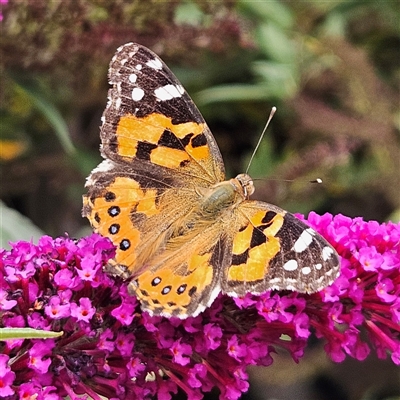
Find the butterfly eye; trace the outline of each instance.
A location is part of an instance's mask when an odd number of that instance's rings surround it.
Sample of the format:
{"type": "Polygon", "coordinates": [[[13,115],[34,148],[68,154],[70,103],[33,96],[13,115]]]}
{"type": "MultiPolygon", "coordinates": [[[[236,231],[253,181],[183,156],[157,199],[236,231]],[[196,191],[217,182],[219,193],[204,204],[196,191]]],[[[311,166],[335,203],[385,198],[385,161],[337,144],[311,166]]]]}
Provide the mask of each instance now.
{"type": "Polygon", "coordinates": [[[239,182],[244,194],[244,196],[246,199],[250,197],[254,192],[255,191],[254,184],[252,179],[249,175],[245,174],[238,174],[235,179],[239,182]]]}

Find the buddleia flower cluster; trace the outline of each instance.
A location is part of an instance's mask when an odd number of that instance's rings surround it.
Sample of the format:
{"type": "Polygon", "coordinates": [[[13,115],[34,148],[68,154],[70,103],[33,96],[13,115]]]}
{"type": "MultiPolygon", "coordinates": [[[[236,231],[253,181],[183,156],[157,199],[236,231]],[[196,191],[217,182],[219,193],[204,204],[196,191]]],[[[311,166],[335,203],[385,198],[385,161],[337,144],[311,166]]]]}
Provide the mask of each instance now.
{"type": "Polygon", "coordinates": [[[96,400],[101,396],[112,399],[155,398],[166,400],[179,391],[185,392],[189,399],[198,399],[215,387],[219,388],[221,399],[238,399],[249,387],[246,369],[249,365],[271,365],[277,349],[285,349],[297,363],[305,352],[309,336],[313,334],[323,341],[326,353],[337,363],[350,356],[362,361],[373,351],[380,358],[390,357],[395,365],[400,363],[400,224],[368,222],[361,219],[311,213],[306,221],[336,248],[341,258],[341,274],[333,284],[320,292],[308,295],[291,292],[270,291],[260,296],[247,295],[237,300],[221,294],[200,316],[184,319],[153,317],[141,311],[138,301],[127,293],[127,283],[106,274],[103,269],[116,252],[110,241],[95,234],[76,241],[68,237],[52,238],[44,235],[37,244],[21,241],[12,244],[11,250],[0,250],[0,328],[32,328],[36,330],[62,332],[60,337],[48,339],[16,339],[0,341],[0,397],[10,399],[29,398],[53,400],[85,394],[96,400]]]}

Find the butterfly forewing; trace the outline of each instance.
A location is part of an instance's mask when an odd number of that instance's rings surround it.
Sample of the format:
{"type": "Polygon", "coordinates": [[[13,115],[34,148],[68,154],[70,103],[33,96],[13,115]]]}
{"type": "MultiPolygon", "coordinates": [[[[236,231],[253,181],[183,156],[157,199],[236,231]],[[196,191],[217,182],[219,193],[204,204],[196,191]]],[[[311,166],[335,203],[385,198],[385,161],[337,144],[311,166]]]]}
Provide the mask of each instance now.
{"type": "Polygon", "coordinates": [[[110,63],[109,80],[112,86],[109,92],[109,103],[103,114],[103,124],[101,128],[102,150],[103,157],[120,162],[134,163],[135,169],[150,169],[156,166],[184,175],[198,176],[210,184],[224,179],[224,165],[216,142],[199,111],[176,77],[158,56],[145,47],[132,43],[120,47],[110,63]]]}

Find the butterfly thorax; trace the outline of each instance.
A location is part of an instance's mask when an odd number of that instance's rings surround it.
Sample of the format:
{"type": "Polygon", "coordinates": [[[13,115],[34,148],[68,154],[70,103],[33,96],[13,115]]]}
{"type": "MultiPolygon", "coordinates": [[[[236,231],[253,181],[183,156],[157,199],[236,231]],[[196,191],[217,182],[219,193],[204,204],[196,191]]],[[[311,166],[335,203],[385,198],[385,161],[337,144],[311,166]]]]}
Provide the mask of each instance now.
{"type": "Polygon", "coordinates": [[[247,200],[254,191],[253,181],[250,176],[246,174],[240,174],[235,178],[225,181],[216,184],[210,188],[204,189],[199,189],[198,194],[202,197],[201,201],[200,210],[203,217],[215,218],[221,212],[240,203],[244,200],[247,200]]]}

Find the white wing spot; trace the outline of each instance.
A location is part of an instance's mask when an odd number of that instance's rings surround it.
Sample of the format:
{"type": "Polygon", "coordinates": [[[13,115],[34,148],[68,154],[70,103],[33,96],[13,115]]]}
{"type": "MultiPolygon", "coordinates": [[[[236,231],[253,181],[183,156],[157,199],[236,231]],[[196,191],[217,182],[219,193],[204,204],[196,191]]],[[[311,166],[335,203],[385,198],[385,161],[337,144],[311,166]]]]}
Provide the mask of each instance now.
{"type": "Polygon", "coordinates": [[[156,59],[150,60],[147,62],[146,63],[147,66],[153,69],[160,70],[162,69],[162,63],[159,59],[155,58],[156,59]]]}
{"type": "Polygon", "coordinates": [[[334,252],[332,248],[327,246],[325,246],[322,251],[322,256],[324,261],[326,261],[331,257],[334,252]]]}
{"type": "Polygon", "coordinates": [[[131,83],[135,83],[137,80],[137,75],[133,73],[129,75],[129,80],[131,83]]]}
{"type": "Polygon", "coordinates": [[[308,248],[312,241],[315,234],[314,230],[310,228],[309,228],[305,230],[304,230],[294,244],[293,248],[292,248],[296,253],[300,253],[304,251],[308,248]]]}
{"type": "Polygon", "coordinates": [[[171,84],[169,84],[162,87],[160,87],[154,90],[155,95],[158,100],[163,101],[170,100],[174,98],[178,98],[182,96],[182,94],[180,91],[179,87],[171,84]]]}
{"type": "Polygon", "coordinates": [[[307,275],[311,273],[311,268],[307,266],[305,268],[304,266],[301,270],[301,271],[303,275],[307,275]]]}
{"type": "Polygon", "coordinates": [[[315,263],[314,268],[317,270],[321,270],[322,268],[322,264],[320,263],[316,264],[315,263]]]}
{"type": "Polygon", "coordinates": [[[97,167],[93,169],[91,173],[86,180],[85,187],[88,187],[96,184],[96,180],[93,179],[93,175],[97,173],[102,173],[110,171],[114,169],[115,165],[112,161],[108,160],[103,160],[97,167]]]}
{"type": "Polygon", "coordinates": [[[282,279],[280,278],[274,278],[269,280],[269,284],[273,285],[276,284],[281,283],[282,281],[282,279]]]}
{"type": "Polygon", "coordinates": [[[142,65],[141,64],[137,64],[136,67],[136,68],[139,72],[142,68],[142,65]]]}
{"type": "Polygon", "coordinates": [[[296,260],[292,259],[288,261],[283,265],[284,270],[289,271],[294,271],[298,268],[298,264],[296,260]]]}
{"type": "Polygon", "coordinates": [[[131,95],[133,100],[135,101],[139,101],[143,98],[145,93],[143,89],[139,88],[134,88],[131,95]]]}

